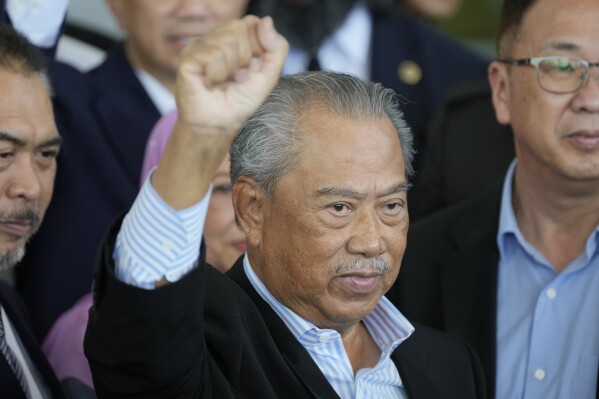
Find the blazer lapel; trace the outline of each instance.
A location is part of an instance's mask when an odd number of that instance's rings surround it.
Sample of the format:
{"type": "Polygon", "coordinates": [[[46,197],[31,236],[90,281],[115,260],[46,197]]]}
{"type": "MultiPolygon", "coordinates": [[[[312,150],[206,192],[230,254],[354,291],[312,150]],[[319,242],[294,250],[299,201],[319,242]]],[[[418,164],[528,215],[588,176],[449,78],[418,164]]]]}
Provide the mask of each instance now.
{"type": "Polygon", "coordinates": [[[305,348],[301,345],[289,330],[285,324],[267,302],[263,300],[251,284],[244,271],[241,257],[227,274],[233,280],[243,289],[257,307],[269,329],[272,338],[282,354],[299,379],[314,398],[320,398],[324,399],[339,398],[337,394],[305,348]]]}
{"type": "Polygon", "coordinates": [[[100,127],[106,140],[111,147],[114,160],[126,174],[134,187],[138,187],[146,142],[154,125],[161,116],[158,110],[146,92],[133,70],[125,55],[122,44],[118,44],[110,53],[105,63],[91,73],[96,86],[100,88],[93,103],[100,127]],[[121,93],[117,97],[115,93],[121,93]]]}
{"type": "Polygon", "coordinates": [[[411,399],[438,397],[438,393],[433,392],[433,385],[429,379],[426,370],[426,359],[424,355],[425,351],[421,348],[419,343],[412,339],[407,339],[398,346],[396,350],[392,353],[391,358],[394,362],[400,375],[408,396],[411,399]]]}

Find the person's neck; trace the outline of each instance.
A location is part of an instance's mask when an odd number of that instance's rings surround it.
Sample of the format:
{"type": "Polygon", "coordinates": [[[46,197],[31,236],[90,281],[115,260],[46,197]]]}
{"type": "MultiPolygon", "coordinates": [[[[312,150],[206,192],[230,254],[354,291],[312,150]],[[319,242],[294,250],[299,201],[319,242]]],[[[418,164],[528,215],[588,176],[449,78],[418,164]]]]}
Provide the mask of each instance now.
{"type": "Polygon", "coordinates": [[[343,344],[352,367],[354,374],[356,374],[361,369],[374,367],[378,362],[381,355],[381,351],[365,326],[363,322],[358,322],[348,329],[341,333],[343,344]]]}
{"type": "Polygon", "coordinates": [[[514,179],[512,202],[518,226],[525,239],[541,252],[558,272],[562,271],[584,251],[588,237],[596,229],[599,222],[599,181],[575,181],[553,174],[540,177],[537,173],[527,173],[518,165],[514,179]]]}

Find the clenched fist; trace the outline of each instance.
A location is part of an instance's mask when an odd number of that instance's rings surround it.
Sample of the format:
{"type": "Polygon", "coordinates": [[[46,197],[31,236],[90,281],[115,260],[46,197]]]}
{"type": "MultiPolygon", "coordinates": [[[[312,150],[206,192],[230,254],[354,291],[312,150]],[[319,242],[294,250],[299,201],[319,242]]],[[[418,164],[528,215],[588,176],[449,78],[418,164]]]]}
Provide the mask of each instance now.
{"type": "Polygon", "coordinates": [[[287,54],[288,43],[275,29],[271,17],[258,18],[254,16],[247,16],[242,19],[229,22],[207,35],[194,39],[182,53],[175,92],[179,116],[175,128],[152,180],[155,190],[173,209],[182,209],[195,203],[206,194],[212,177],[239,128],[261,105],[277,83],[287,54]]]}

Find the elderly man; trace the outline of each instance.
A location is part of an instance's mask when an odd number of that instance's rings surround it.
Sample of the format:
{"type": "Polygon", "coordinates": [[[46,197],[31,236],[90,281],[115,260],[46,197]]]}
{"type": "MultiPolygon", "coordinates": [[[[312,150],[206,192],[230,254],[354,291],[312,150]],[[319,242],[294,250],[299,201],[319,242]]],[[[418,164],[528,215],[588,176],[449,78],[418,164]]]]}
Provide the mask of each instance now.
{"type": "MultiPolygon", "coordinates": [[[[39,227],[52,196],[56,171],[56,160],[62,141],[55,124],[51,101],[49,95],[49,84],[43,55],[25,39],[9,27],[0,24],[0,87],[3,94],[0,102],[0,270],[14,267],[24,255],[25,244],[39,227]]],[[[59,398],[63,396],[58,382],[32,334],[25,308],[16,293],[5,283],[0,282],[0,389],[3,398],[59,398]]]]}
{"type": "Polygon", "coordinates": [[[597,395],[599,347],[599,201],[599,87],[597,65],[599,58],[599,3],[595,0],[506,0],[503,7],[499,46],[500,59],[488,70],[498,122],[511,125],[514,133],[516,159],[507,173],[503,186],[477,199],[424,221],[413,228],[396,292],[399,306],[408,316],[466,338],[478,352],[486,372],[490,397],[502,398],[591,398],[597,395]]]}
{"type": "MultiPolygon", "coordinates": [[[[64,64],[54,63],[51,70],[56,94],[54,98],[57,125],[65,139],[66,144],[58,160],[61,170],[56,181],[57,189],[44,225],[32,241],[23,263],[26,267],[17,270],[16,285],[31,310],[35,333],[41,341],[59,315],[90,290],[96,249],[108,225],[122,211],[130,207],[139,189],[139,180],[146,141],[154,125],[161,116],[175,108],[173,92],[180,50],[194,37],[208,33],[224,22],[244,15],[249,0],[105,0],[127,36],[109,52],[105,61],[95,69],[84,74],[64,64]]],[[[7,0],[7,10],[16,28],[38,35],[46,30],[50,36],[58,30],[63,16],[58,11],[67,0],[32,3],[14,0],[7,0]],[[20,19],[41,15],[37,25],[28,25],[20,19]],[[30,8],[28,13],[20,12],[13,3],[20,3],[20,8],[30,8]]]]}
{"type": "Polygon", "coordinates": [[[124,220],[109,231],[100,261],[85,345],[98,396],[250,398],[470,398],[485,395],[475,359],[464,344],[426,328],[414,327],[382,296],[397,276],[405,244],[408,224],[406,193],[411,166],[411,136],[393,99],[392,91],[350,76],[319,72],[283,78],[268,98],[280,75],[288,44],[275,30],[271,18],[248,17],[231,23],[192,44],[183,57],[177,83],[179,119],[161,161],[124,220]],[[235,215],[248,240],[247,254],[225,276],[203,262],[204,250],[199,245],[211,178],[230,145],[235,215]]]}

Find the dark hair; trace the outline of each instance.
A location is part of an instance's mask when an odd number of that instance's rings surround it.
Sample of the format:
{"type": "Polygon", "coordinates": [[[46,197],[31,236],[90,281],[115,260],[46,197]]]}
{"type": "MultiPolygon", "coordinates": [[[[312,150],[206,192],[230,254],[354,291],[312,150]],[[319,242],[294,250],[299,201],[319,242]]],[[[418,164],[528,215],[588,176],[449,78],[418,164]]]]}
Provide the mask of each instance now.
{"type": "Polygon", "coordinates": [[[504,0],[501,10],[499,27],[497,39],[497,53],[503,58],[508,50],[508,43],[510,44],[514,42],[518,35],[524,15],[527,11],[537,0],[504,0]]]}
{"type": "Polygon", "coordinates": [[[12,26],[5,24],[0,24],[0,68],[2,68],[28,77],[32,75],[37,75],[47,87],[49,94],[51,91],[47,71],[47,61],[43,53],[36,47],[29,42],[28,39],[16,31],[12,26]]]}

